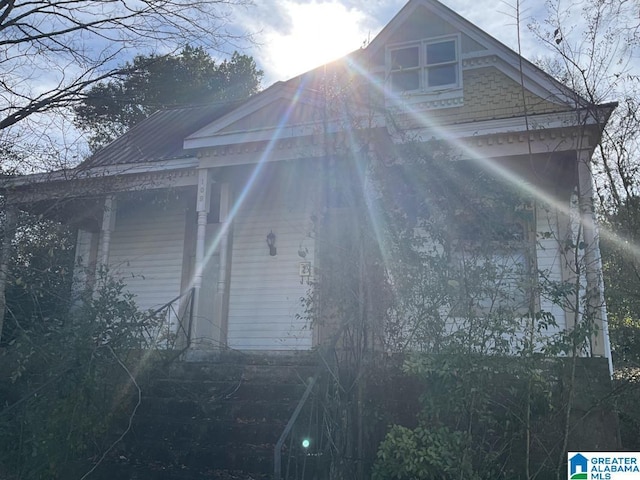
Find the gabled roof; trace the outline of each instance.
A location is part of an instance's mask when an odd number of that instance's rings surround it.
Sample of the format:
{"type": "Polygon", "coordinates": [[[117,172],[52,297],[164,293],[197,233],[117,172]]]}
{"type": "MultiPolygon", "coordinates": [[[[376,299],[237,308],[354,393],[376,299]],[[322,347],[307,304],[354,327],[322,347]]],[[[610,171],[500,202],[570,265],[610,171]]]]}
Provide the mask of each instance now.
{"type": "MultiPolygon", "coordinates": [[[[440,36],[454,32],[463,37],[463,41],[473,45],[476,51],[464,53],[462,61],[474,64],[489,65],[499,71],[515,85],[523,84],[526,91],[538,98],[541,104],[546,102],[546,113],[553,111],[563,112],[589,107],[589,103],[579,95],[455,12],[436,0],[410,0],[402,9],[365,48],[354,52],[339,60],[304,73],[285,82],[280,82],[257,95],[239,108],[230,112],[185,138],[185,146],[189,148],[203,148],[252,141],[261,141],[309,134],[310,128],[303,128],[313,123],[309,116],[303,121],[295,122],[303,116],[304,105],[312,105],[314,92],[318,93],[322,87],[319,80],[338,72],[347,79],[357,78],[364,79],[380,91],[385,83],[375,79],[376,75],[381,79],[385,74],[385,53],[388,45],[402,42],[401,38],[415,36],[414,40],[440,36]],[[289,118],[282,118],[285,110],[289,118]]],[[[423,99],[416,101],[430,102],[429,94],[425,94],[423,99]]],[[[487,105],[486,109],[491,110],[493,106],[487,105]]]]}
{"type": "Polygon", "coordinates": [[[357,51],[338,60],[304,73],[285,82],[278,82],[248,100],[236,109],[232,110],[185,138],[185,148],[198,148],[203,146],[203,139],[206,146],[240,143],[251,141],[269,141],[275,138],[285,138],[310,134],[320,124],[327,120],[325,97],[326,80],[330,77],[335,77],[346,83],[349,76],[354,76],[354,70],[349,66],[359,52],[357,51]],[[211,143],[212,138],[216,139],[211,143]]]}
{"type": "Polygon", "coordinates": [[[504,63],[510,68],[511,72],[506,72],[519,82],[521,81],[520,69],[522,69],[522,78],[525,88],[535,91],[541,89],[547,93],[556,96],[558,100],[569,103],[571,107],[587,106],[589,102],[581,97],[575,92],[551,76],[503,43],[437,0],[410,0],[368,45],[367,49],[373,52],[383,50],[392,39],[394,34],[400,30],[411,28],[411,23],[416,21],[419,17],[419,12],[424,9],[436,16],[443,22],[451,25],[479,44],[484,46],[493,53],[497,54],[504,63]]]}
{"type": "MultiPolygon", "coordinates": [[[[334,77],[345,83],[353,79],[364,80],[378,89],[385,88],[374,76],[384,77],[386,47],[414,35],[414,40],[444,33],[437,32],[455,32],[475,50],[464,54],[463,61],[473,65],[479,62],[496,69],[515,86],[522,84],[526,90],[546,104],[544,113],[569,112],[577,108],[591,107],[587,101],[500,42],[437,0],[410,0],[401,10],[366,47],[329,64],[324,65],[286,81],[277,83],[242,103],[209,105],[170,109],[156,113],[84,162],[81,168],[129,164],[141,164],[181,158],[192,158],[197,149],[268,141],[312,135],[324,121],[321,92],[326,78],[334,77]]],[[[445,124],[478,124],[478,119],[459,119],[445,124]]],[[[430,101],[426,93],[421,101],[430,101]]],[[[493,120],[501,121],[504,117],[496,116],[493,120]]],[[[522,113],[514,113],[515,117],[523,117],[522,113]]],[[[596,123],[604,123],[599,118],[596,123]]]]}
{"type": "Polygon", "coordinates": [[[104,147],[78,166],[79,170],[105,166],[154,162],[188,157],[192,155],[183,148],[183,143],[186,136],[208,124],[239,105],[240,102],[224,102],[204,105],[177,107],[159,111],[153,114],[132,128],[123,135],[104,147]]]}

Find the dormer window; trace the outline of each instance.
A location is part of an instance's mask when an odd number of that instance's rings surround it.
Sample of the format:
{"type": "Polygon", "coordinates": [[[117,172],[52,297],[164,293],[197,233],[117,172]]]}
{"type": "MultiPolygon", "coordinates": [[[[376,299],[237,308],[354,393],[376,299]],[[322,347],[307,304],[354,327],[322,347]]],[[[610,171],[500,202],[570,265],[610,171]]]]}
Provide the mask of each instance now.
{"type": "Polygon", "coordinates": [[[392,50],[390,53],[391,61],[390,80],[393,91],[412,91],[421,89],[421,84],[420,79],[421,75],[420,60],[420,47],[416,45],[392,50]]]}
{"type": "Polygon", "coordinates": [[[455,87],[458,83],[458,64],[456,43],[454,39],[445,41],[426,44],[426,89],[445,86],[451,85],[455,87]]]}
{"type": "Polygon", "coordinates": [[[447,37],[391,47],[388,50],[387,63],[388,67],[389,81],[392,91],[397,92],[429,92],[460,87],[460,56],[458,50],[458,37],[447,37]]]}

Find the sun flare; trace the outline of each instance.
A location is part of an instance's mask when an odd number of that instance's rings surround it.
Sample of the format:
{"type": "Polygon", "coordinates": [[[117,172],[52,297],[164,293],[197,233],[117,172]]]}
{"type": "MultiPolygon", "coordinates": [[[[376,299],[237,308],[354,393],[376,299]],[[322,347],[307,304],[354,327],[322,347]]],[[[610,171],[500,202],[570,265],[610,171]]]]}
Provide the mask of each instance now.
{"type": "Polygon", "coordinates": [[[292,27],[288,33],[273,32],[266,35],[265,47],[269,67],[279,76],[273,80],[285,80],[345,55],[361,47],[371,34],[364,28],[365,15],[357,10],[349,9],[338,3],[318,3],[298,4],[288,1],[282,4],[292,21],[292,27]]]}

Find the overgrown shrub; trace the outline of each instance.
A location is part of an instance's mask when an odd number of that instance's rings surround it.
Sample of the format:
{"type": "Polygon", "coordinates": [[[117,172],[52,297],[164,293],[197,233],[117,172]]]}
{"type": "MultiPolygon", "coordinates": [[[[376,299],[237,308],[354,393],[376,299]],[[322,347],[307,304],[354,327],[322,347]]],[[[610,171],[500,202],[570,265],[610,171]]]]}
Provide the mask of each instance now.
{"type": "Polygon", "coordinates": [[[2,388],[7,394],[0,416],[0,472],[5,479],[54,479],[77,475],[102,456],[126,429],[137,407],[139,393],[136,376],[150,364],[141,364],[140,350],[153,351],[155,346],[149,333],[157,330],[157,319],[137,308],[133,294],[126,291],[123,281],[110,277],[107,270],[101,270],[92,291],[86,292],[81,303],[70,308],[64,316],[50,318],[36,329],[25,330],[4,350],[5,369],[2,373],[2,388]]]}

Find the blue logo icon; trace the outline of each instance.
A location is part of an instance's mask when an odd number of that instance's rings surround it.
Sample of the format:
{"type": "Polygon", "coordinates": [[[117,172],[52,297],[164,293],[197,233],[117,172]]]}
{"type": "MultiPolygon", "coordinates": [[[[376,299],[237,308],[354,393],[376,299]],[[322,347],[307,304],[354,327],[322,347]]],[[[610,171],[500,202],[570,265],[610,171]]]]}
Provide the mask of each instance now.
{"type": "Polygon", "coordinates": [[[569,459],[570,471],[570,480],[576,480],[587,479],[588,477],[587,470],[588,472],[588,459],[580,453],[578,453],[569,459]]]}

